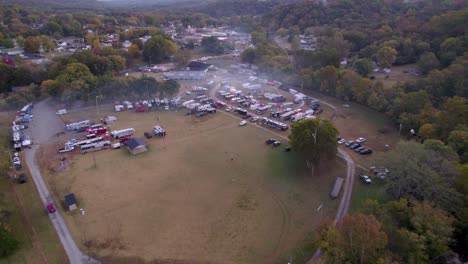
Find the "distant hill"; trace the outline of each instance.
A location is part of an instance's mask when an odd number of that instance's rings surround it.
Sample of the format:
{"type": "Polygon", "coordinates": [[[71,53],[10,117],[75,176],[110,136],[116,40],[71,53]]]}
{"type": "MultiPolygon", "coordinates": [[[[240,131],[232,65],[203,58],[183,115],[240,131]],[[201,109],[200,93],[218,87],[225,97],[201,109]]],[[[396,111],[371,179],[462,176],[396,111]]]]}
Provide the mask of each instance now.
{"type": "Polygon", "coordinates": [[[0,5],[12,5],[29,6],[40,9],[64,10],[83,9],[98,9],[104,7],[105,3],[94,0],[77,0],[79,1],[71,0],[1,0],[0,5]]]}

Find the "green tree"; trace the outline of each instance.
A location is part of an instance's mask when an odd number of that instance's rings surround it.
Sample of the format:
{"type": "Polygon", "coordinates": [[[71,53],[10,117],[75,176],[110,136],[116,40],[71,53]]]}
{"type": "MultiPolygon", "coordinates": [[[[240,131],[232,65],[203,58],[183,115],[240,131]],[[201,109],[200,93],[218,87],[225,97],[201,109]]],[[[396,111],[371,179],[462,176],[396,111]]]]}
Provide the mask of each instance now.
{"type": "Polygon", "coordinates": [[[72,64],[68,64],[61,74],[57,77],[57,80],[61,82],[65,82],[70,83],[76,80],[81,80],[87,77],[91,77],[93,76],[89,69],[85,64],[79,63],[70,63],[72,64]]]}
{"type": "Polygon", "coordinates": [[[291,49],[294,51],[296,51],[300,49],[301,47],[300,38],[298,36],[294,36],[293,38],[292,36],[291,43],[291,49]]]}
{"type": "Polygon", "coordinates": [[[454,97],[446,100],[442,107],[442,111],[438,115],[435,123],[439,133],[441,139],[446,140],[450,133],[452,131],[458,126],[468,126],[468,99],[460,97],[454,97]]]}
{"type": "Polygon", "coordinates": [[[163,34],[155,34],[148,40],[144,44],[143,53],[143,57],[147,62],[154,63],[159,63],[173,55],[177,52],[177,47],[171,39],[167,36],[163,34]]]}
{"type": "Polygon", "coordinates": [[[172,61],[179,67],[184,67],[188,65],[192,58],[192,54],[191,50],[187,49],[180,49],[182,50],[178,50],[178,51],[174,56],[173,60],[172,61]]]}
{"type": "Polygon", "coordinates": [[[334,96],[336,95],[336,89],[338,82],[338,70],[333,66],[327,66],[325,67],[320,69],[318,73],[318,77],[320,81],[320,91],[334,96]]]}
{"type": "Polygon", "coordinates": [[[377,52],[376,57],[378,63],[381,68],[390,68],[395,61],[396,60],[397,52],[395,49],[387,46],[383,46],[385,47],[381,47],[377,52]]]}
{"type": "Polygon", "coordinates": [[[212,36],[213,37],[205,37],[203,38],[201,43],[201,47],[204,52],[215,54],[220,54],[224,53],[224,48],[222,44],[217,38],[212,36]]]}
{"type": "Polygon", "coordinates": [[[366,103],[372,91],[371,89],[372,87],[372,81],[369,79],[365,78],[360,78],[357,82],[356,81],[352,87],[352,91],[353,97],[357,102],[362,103],[366,103]]]}
{"type": "Polygon", "coordinates": [[[386,190],[394,199],[407,198],[421,201],[426,200],[432,201],[436,205],[449,211],[457,211],[461,204],[461,196],[454,188],[454,179],[456,176],[456,170],[453,166],[451,161],[446,159],[443,154],[423,145],[413,142],[401,142],[391,151],[390,151],[380,163],[390,170],[386,180],[386,190]]]}
{"type": "Polygon", "coordinates": [[[468,131],[466,130],[454,130],[452,131],[451,131],[448,137],[448,145],[454,149],[454,151],[456,151],[460,158],[460,160],[462,164],[468,162],[468,131]]]}
{"type": "Polygon", "coordinates": [[[246,48],[241,54],[241,60],[246,63],[249,63],[250,66],[250,68],[255,61],[256,59],[256,49],[252,48],[246,48]]]}
{"type": "Polygon", "coordinates": [[[337,143],[336,138],[338,134],[337,130],[329,120],[317,120],[306,120],[295,123],[291,127],[291,133],[289,136],[291,145],[294,150],[301,154],[308,164],[312,163],[316,165],[320,164],[321,161],[334,159],[337,149],[337,143]]]}
{"type": "Polygon", "coordinates": [[[163,82],[160,89],[161,93],[161,95],[169,97],[172,97],[178,93],[180,88],[180,84],[177,81],[173,80],[168,80],[163,82]]]}
{"type": "Polygon", "coordinates": [[[266,33],[262,31],[256,31],[251,34],[252,44],[258,46],[256,45],[261,45],[266,43],[267,42],[266,37],[266,33]]]}
{"type": "Polygon", "coordinates": [[[447,66],[454,61],[456,57],[462,54],[464,50],[463,47],[462,41],[458,38],[450,37],[443,41],[440,45],[440,50],[439,54],[443,66],[447,66]]]}
{"type": "Polygon", "coordinates": [[[363,58],[365,59],[358,59],[355,64],[356,70],[360,75],[364,77],[368,77],[370,73],[372,73],[374,66],[373,62],[369,59],[367,58],[363,58]]]}
{"type": "Polygon", "coordinates": [[[14,253],[19,247],[19,243],[12,235],[12,234],[0,226],[0,257],[5,257],[10,255],[14,253]]]}
{"type": "Polygon", "coordinates": [[[438,68],[440,64],[439,61],[435,55],[435,54],[431,52],[427,52],[421,56],[418,62],[418,66],[421,71],[426,74],[427,73],[434,69],[438,68]]]}

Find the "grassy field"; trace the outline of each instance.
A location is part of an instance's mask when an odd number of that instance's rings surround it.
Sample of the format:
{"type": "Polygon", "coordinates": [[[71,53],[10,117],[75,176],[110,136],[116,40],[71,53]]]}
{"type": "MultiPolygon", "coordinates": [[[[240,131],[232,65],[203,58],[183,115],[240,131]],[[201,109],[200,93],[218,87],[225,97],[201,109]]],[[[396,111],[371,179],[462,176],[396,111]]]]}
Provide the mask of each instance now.
{"type": "MultiPolygon", "coordinates": [[[[385,191],[385,182],[382,180],[375,177],[372,178],[372,184],[366,184],[359,178],[359,174],[363,172],[359,170],[356,173],[356,179],[354,183],[352,199],[351,200],[350,213],[355,213],[359,211],[365,201],[369,199],[378,201],[380,203],[384,203],[390,199],[389,195],[385,191]]],[[[362,173],[365,174],[371,176],[369,173],[362,173]]]]}
{"type": "MultiPolygon", "coordinates": [[[[29,180],[26,184],[18,185],[16,183],[10,184],[8,179],[4,177],[0,181],[0,208],[1,208],[11,213],[9,217],[9,224],[14,237],[18,239],[21,243],[20,248],[17,252],[8,258],[0,259],[0,264],[15,263],[21,264],[23,263],[27,264],[44,263],[45,259],[42,256],[41,251],[43,251],[48,263],[68,263],[68,259],[64,251],[52,225],[45,211],[34,184],[26,168],[25,170],[29,180]],[[38,241],[34,247],[33,240],[35,236],[38,241]],[[21,210],[20,205],[24,207],[24,211],[21,210]]],[[[7,132],[8,126],[8,119],[7,114],[2,112],[0,115],[0,129],[7,132]]]]}
{"type": "MultiPolygon", "coordinates": [[[[187,263],[272,263],[293,254],[320,222],[334,216],[338,202],[328,197],[336,176],[343,176],[345,169],[342,162],[334,163],[313,177],[294,154],[266,146],[263,141],[273,136],[265,131],[250,125],[239,127],[238,120],[221,113],[198,118],[172,112],[145,113],[125,112],[117,114],[118,120],[111,129],[131,127],[136,129],[136,136],[140,136],[157,123],[167,129],[168,137],[148,139],[149,151],[133,157],[125,149],[96,152],[94,156],[98,167],[94,167],[93,155],[68,154],[70,162],[67,169],[48,173],[47,180],[59,200],[70,191],[76,195],[80,206],[85,209],[86,215],[81,217],[77,212],[65,213],[65,219],[73,235],[90,254],[103,258],[111,258],[113,263],[140,263],[152,260],[181,260],[187,263]],[[323,210],[315,210],[322,204],[323,210]],[[161,121],[156,123],[156,114],[161,121]]],[[[76,112],[64,117],[71,120],[93,116],[95,108],[80,112],[76,112]]],[[[44,155],[56,161],[54,147],[44,149],[44,155]]]]}

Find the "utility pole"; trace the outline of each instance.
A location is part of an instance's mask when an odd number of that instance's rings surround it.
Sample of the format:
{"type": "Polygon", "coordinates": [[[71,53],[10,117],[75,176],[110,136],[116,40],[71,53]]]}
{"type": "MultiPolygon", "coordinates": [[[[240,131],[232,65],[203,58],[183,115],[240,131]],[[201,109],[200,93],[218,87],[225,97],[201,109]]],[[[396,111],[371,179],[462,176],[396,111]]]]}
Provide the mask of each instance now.
{"type": "Polygon", "coordinates": [[[95,99],[96,101],[96,110],[98,122],[100,120],[100,116],[98,104],[98,96],[99,98],[98,94],[95,99]]]}

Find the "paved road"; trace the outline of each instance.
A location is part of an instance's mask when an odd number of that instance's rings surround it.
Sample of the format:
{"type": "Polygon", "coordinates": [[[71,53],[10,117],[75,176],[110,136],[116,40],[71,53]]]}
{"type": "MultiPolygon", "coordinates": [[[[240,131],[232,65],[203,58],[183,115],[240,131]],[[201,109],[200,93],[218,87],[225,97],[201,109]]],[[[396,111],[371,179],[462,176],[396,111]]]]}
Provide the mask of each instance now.
{"type": "MultiPolygon", "coordinates": [[[[35,105],[33,110],[34,118],[30,125],[29,133],[33,140],[34,144],[32,148],[25,151],[25,156],[26,162],[29,168],[34,182],[40,195],[40,197],[45,207],[48,202],[53,201],[53,199],[43,179],[38,165],[35,158],[38,149],[40,145],[47,142],[51,136],[55,136],[55,133],[62,131],[64,126],[62,121],[55,115],[55,110],[49,106],[49,100],[39,102],[35,105]]],[[[83,254],[77,246],[70,233],[59,210],[54,213],[48,215],[69,258],[71,264],[93,263],[99,263],[99,262],[83,254]]],[[[54,202],[55,206],[59,204],[58,202],[54,202]]]]}

